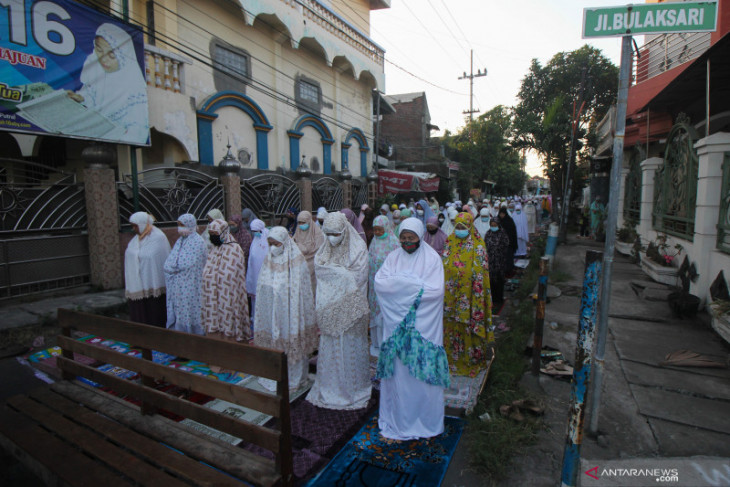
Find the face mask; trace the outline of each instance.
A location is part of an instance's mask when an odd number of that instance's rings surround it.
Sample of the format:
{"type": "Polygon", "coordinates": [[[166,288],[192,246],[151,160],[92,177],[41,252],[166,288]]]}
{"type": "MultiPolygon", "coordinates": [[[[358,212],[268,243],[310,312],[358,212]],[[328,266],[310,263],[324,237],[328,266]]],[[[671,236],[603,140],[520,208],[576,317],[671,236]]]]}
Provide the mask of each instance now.
{"type": "Polygon", "coordinates": [[[383,239],[387,238],[388,234],[389,233],[385,232],[381,235],[380,236],[376,236],[378,237],[376,238],[383,239]]]}
{"type": "Polygon", "coordinates": [[[420,239],[419,241],[413,242],[402,242],[401,245],[402,249],[411,255],[414,252],[419,248],[420,244],[420,239]]]}
{"type": "Polygon", "coordinates": [[[282,246],[284,245],[280,246],[271,245],[270,247],[270,251],[271,255],[275,257],[281,255],[284,251],[284,247],[282,246]]]}
{"type": "Polygon", "coordinates": [[[239,227],[237,226],[229,226],[229,229],[232,234],[237,232],[239,227]]]}
{"type": "Polygon", "coordinates": [[[395,224],[399,224],[400,222],[400,218],[394,218],[393,221],[395,224]]]}
{"type": "Polygon", "coordinates": [[[499,227],[490,227],[490,231],[495,232],[499,230],[499,227]]]}
{"type": "Polygon", "coordinates": [[[344,237],[344,235],[339,235],[341,236],[327,236],[328,239],[331,245],[334,246],[338,245],[343,239],[344,237]]]}
{"type": "Polygon", "coordinates": [[[147,225],[146,223],[142,223],[138,225],[138,235],[139,235],[143,234],[147,227],[147,225]]]}
{"type": "Polygon", "coordinates": [[[209,235],[210,240],[213,245],[217,246],[221,246],[223,242],[222,241],[220,235],[209,235]]]}
{"type": "Polygon", "coordinates": [[[444,221],[443,217],[438,219],[439,225],[442,225],[444,221]]]}
{"type": "Polygon", "coordinates": [[[490,218],[488,217],[481,217],[481,220],[485,222],[488,221],[489,221],[490,218]]]}
{"type": "Polygon", "coordinates": [[[308,224],[303,224],[299,225],[300,230],[305,231],[307,231],[309,229],[310,225],[308,224]]]}
{"type": "Polygon", "coordinates": [[[429,234],[433,235],[437,233],[438,229],[439,228],[430,229],[429,227],[427,230],[429,234]]]}
{"type": "Polygon", "coordinates": [[[424,210],[422,210],[418,209],[417,211],[416,209],[416,213],[420,216],[424,215],[424,210]]]}
{"type": "Polygon", "coordinates": [[[178,232],[180,236],[188,236],[192,234],[192,229],[185,227],[178,227],[178,232]]]}
{"type": "Polygon", "coordinates": [[[454,231],[454,232],[457,237],[458,238],[462,239],[466,238],[469,234],[469,230],[462,230],[458,229],[454,231]]]}
{"type": "Polygon", "coordinates": [[[520,213],[521,215],[521,210],[516,210],[515,213],[519,215],[520,213]]]}
{"type": "Polygon", "coordinates": [[[261,237],[261,232],[257,232],[255,231],[253,232],[252,232],[254,237],[257,238],[261,237]]]}

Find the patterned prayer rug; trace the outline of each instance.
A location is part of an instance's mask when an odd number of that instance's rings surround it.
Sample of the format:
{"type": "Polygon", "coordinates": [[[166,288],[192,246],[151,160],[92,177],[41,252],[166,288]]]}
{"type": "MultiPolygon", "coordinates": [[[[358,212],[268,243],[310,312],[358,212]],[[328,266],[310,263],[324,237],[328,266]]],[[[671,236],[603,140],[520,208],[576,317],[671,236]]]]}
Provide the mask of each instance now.
{"type": "Polygon", "coordinates": [[[317,477],[308,483],[308,487],[342,486],[353,487],[398,487],[437,486],[441,484],[464,427],[464,420],[446,416],[444,433],[434,438],[397,442],[392,442],[382,439],[378,426],[378,417],[376,413],[368,421],[317,477]]]}

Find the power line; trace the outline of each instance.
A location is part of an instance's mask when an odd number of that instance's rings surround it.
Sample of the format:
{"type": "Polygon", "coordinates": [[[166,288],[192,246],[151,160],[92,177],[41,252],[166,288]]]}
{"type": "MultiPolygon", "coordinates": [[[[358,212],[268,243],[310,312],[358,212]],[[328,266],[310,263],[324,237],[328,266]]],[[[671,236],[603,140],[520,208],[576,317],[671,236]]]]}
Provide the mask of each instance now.
{"type": "MultiPolygon", "coordinates": [[[[448,88],[443,87],[425,79],[411,72],[405,68],[386,58],[385,61],[412,77],[428,84],[438,89],[462,96],[467,96],[467,94],[457,92],[448,88]]],[[[366,19],[348,3],[344,2],[343,4],[362,20],[370,24],[370,22],[366,19]]],[[[391,46],[405,56],[408,57],[408,54],[404,52],[395,44],[391,46]]],[[[370,26],[372,30],[377,32],[385,39],[386,37],[371,25],[370,26]]]]}
{"type": "Polygon", "coordinates": [[[456,61],[453,59],[452,54],[447,51],[446,50],[442,43],[437,40],[423,22],[416,15],[413,11],[408,5],[405,1],[401,2],[416,20],[430,36],[434,41],[444,52],[450,60],[456,64],[456,61]]]}
{"type": "Polygon", "coordinates": [[[452,37],[457,43],[459,47],[463,49],[466,54],[467,50],[467,49],[463,47],[463,46],[456,36],[454,35],[452,31],[446,23],[444,19],[439,13],[436,9],[431,0],[428,0],[428,2],[431,7],[439,18],[444,26],[445,26],[452,37]]]}

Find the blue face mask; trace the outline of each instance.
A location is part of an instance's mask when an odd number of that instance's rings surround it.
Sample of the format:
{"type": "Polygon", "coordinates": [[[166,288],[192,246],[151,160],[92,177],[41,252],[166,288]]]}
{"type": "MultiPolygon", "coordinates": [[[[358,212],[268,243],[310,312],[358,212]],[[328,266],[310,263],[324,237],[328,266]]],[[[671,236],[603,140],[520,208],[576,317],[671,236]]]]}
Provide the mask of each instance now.
{"type": "Polygon", "coordinates": [[[490,231],[497,232],[495,231],[499,231],[499,227],[490,227],[490,231]]]}
{"type": "Polygon", "coordinates": [[[488,217],[481,217],[481,220],[485,222],[490,220],[490,218],[488,217]]]}
{"type": "Polygon", "coordinates": [[[303,231],[307,231],[309,229],[310,225],[308,224],[302,224],[298,227],[303,231]]]}
{"type": "Polygon", "coordinates": [[[253,231],[255,232],[252,232],[254,237],[257,238],[261,237],[261,232],[253,231]]]}
{"type": "Polygon", "coordinates": [[[466,238],[469,234],[469,230],[462,230],[458,229],[454,231],[454,232],[457,237],[458,238],[462,239],[466,238]]]}

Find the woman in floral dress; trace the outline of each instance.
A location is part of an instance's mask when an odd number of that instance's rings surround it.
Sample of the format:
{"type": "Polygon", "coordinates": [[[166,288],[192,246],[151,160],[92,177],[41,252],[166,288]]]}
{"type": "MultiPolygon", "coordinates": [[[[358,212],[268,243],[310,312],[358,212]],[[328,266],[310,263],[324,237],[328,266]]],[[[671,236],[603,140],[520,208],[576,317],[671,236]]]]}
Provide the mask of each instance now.
{"type": "Polygon", "coordinates": [[[454,231],[447,239],[442,258],[444,266],[445,284],[444,313],[444,343],[452,374],[474,377],[487,365],[487,348],[494,339],[491,310],[491,297],[487,251],[484,241],[473,226],[473,216],[466,211],[457,215],[454,221],[454,231]]]}

